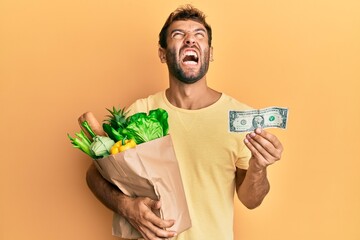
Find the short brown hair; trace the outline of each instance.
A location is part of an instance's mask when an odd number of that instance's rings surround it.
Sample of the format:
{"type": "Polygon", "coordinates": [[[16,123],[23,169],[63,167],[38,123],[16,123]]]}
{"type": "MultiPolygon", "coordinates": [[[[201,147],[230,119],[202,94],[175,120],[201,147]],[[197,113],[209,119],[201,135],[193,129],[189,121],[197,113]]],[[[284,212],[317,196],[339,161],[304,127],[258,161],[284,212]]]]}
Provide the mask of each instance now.
{"type": "Polygon", "coordinates": [[[211,46],[212,36],[212,31],[211,27],[205,20],[206,17],[204,13],[199,10],[191,5],[186,5],[176,9],[175,11],[170,14],[161,30],[159,34],[159,46],[165,49],[167,48],[167,31],[169,27],[173,22],[183,20],[192,20],[201,23],[206,28],[208,36],[208,40],[209,46],[211,46]]]}

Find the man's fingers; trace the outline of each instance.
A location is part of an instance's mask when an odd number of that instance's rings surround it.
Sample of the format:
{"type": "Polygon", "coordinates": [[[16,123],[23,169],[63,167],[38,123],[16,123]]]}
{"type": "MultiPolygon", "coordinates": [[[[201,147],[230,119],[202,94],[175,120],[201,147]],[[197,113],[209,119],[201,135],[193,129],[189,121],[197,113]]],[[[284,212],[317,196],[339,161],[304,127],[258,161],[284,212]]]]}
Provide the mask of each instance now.
{"type": "Polygon", "coordinates": [[[255,158],[260,159],[267,161],[270,159],[274,158],[273,157],[266,149],[264,149],[262,145],[257,142],[254,138],[249,135],[246,138],[245,144],[246,144],[252,153],[255,158]]]}
{"type": "Polygon", "coordinates": [[[178,234],[174,231],[170,231],[165,229],[169,228],[174,225],[175,221],[173,220],[168,220],[154,219],[152,220],[148,219],[151,221],[146,221],[146,223],[144,223],[145,227],[143,230],[146,234],[148,236],[152,235],[153,236],[161,238],[170,238],[175,236],[178,234]]]}
{"type": "Polygon", "coordinates": [[[155,226],[151,224],[152,225],[144,226],[143,226],[140,228],[143,236],[147,239],[151,239],[160,240],[166,238],[171,238],[177,235],[177,233],[172,231],[168,231],[163,229],[160,229],[155,226]]]}
{"type": "Polygon", "coordinates": [[[258,144],[254,146],[263,154],[262,149],[265,149],[271,156],[277,160],[280,159],[283,149],[282,145],[278,139],[273,135],[263,130],[258,128],[253,132],[247,135],[248,138],[257,142],[261,147],[262,148],[257,148],[258,144]]]}
{"type": "Polygon", "coordinates": [[[149,209],[154,210],[159,210],[161,207],[161,202],[156,200],[151,200],[153,199],[147,197],[144,199],[144,203],[149,209]]]}
{"type": "Polygon", "coordinates": [[[153,210],[159,210],[161,207],[161,202],[156,200],[152,200],[151,198],[145,198],[144,203],[147,207],[153,210]]]}
{"type": "Polygon", "coordinates": [[[278,160],[280,160],[283,149],[281,142],[273,135],[259,128],[252,132],[247,134],[244,141],[246,145],[252,153],[253,157],[258,160],[260,164],[270,165],[271,164],[278,160]]]}
{"type": "MultiPolygon", "coordinates": [[[[163,228],[164,229],[169,228],[173,226],[175,222],[174,220],[164,220],[160,218],[155,215],[149,213],[146,218],[150,221],[152,222],[152,224],[159,228],[163,228]]],[[[148,201],[146,203],[147,206],[154,211],[159,210],[160,210],[161,206],[161,201],[151,200],[153,199],[148,199],[148,201]]]]}
{"type": "Polygon", "coordinates": [[[133,208],[130,209],[127,215],[128,220],[142,235],[146,240],[158,240],[175,237],[177,232],[171,231],[166,230],[173,226],[175,222],[174,220],[164,220],[157,216],[155,212],[158,212],[161,207],[161,202],[151,199],[147,197],[138,197],[132,199],[133,208]]]}
{"type": "Polygon", "coordinates": [[[276,136],[260,128],[255,129],[255,131],[256,134],[261,136],[271,143],[276,149],[282,150],[283,148],[282,144],[281,143],[277,138],[276,136]]]}

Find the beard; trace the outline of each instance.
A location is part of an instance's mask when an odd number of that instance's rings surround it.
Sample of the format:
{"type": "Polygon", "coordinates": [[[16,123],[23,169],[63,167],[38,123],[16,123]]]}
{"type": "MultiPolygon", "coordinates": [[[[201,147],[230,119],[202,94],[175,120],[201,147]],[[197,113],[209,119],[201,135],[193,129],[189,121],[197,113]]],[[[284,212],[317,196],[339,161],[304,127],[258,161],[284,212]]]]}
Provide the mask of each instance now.
{"type": "Polygon", "coordinates": [[[172,75],[181,82],[187,84],[191,84],[196,82],[205,76],[208,70],[209,66],[209,58],[210,60],[209,50],[205,50],[202,54],[202,58],[200,59],[199,57],[198,62],[202,63],[202,64],[199,70],[195,72],[194,71],[188,72],[186,72],[181,68],[180,63],[180,59],[177,58],[176,50],[174,49],[169,49],[166,54],[167,64],[169,72],[172,75]]]}

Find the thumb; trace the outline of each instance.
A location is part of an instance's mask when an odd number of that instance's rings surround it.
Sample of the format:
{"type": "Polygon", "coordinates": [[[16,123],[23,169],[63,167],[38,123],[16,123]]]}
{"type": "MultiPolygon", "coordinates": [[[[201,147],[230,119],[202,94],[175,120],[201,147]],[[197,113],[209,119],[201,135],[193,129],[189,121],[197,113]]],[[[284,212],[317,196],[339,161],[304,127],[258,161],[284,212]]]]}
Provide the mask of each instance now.
{"type": "Polygon", "coordinates": [[[160,215],[161,202],[159,202],[161,201],[151,200],[149,205],[148,206],[155,215],[160,218],[161,214],[160,215]]]}
{"type": "Polygon", "coordinates": [[[152,204],[151,208],[157,210],[161,208],[161,203],[158,199],[157,201],[153,200],[153,204],[152,204]]]}
{"type": "Polygon", "coordinates": [[[161,202],[157,200],[148,199],[148,202],[147,200],[146,204],[149,208],[153,209],[157,210],[155,209],[160,209],[161,207],[161,202]]]}

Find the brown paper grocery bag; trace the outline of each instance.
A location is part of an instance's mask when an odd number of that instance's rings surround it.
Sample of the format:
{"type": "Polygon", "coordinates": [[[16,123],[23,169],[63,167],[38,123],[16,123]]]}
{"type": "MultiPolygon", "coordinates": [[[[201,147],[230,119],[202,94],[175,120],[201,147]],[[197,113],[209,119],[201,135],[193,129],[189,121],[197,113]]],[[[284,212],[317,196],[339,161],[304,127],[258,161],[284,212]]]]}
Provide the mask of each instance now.
{"type": "MultiPolygon", "coordinates": [[[[123,152],[100,159],[94,160],[96,166],[103,177],[114,184],[125,194],[129,196],[149,197],[155,200],[160,200],[162,204],[159,214],[162,219],[175,219],[175,224],[168,230],[173,230],[180,233],[191,227],[191,222],[182,182],[178,164],[170,135],[161,138],[137,145],[135,148],[129,149],[123,152]]],[[[115,213],[113,220],[113,235],[129,239],[137,239],[141,237],[140,233],[133,228],[123,217],[115,213]]]]}

